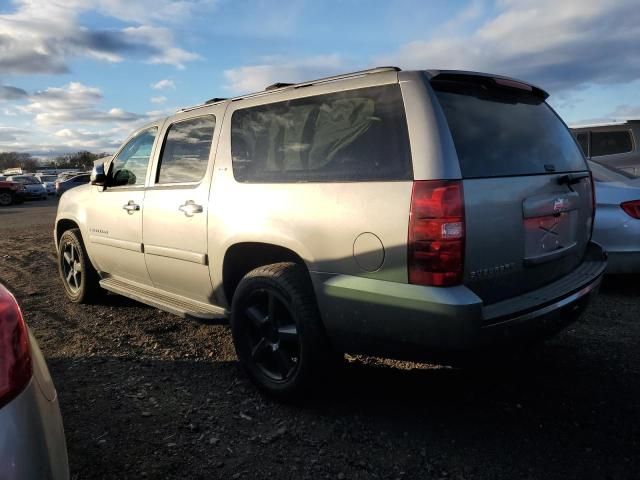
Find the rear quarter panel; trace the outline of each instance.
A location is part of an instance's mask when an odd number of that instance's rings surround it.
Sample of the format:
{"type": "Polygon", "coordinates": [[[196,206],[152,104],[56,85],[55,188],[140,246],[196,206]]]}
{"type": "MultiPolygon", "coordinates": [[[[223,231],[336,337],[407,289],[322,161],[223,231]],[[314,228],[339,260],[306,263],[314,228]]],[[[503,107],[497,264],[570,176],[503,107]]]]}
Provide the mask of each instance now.
{"type": "MultiPolygon", "coordinates": [[[[208,247],[210,254],[210,271],[218,302],[225,305],[222,284],[222,272],[224,255],[228,248],[237,243],[248,242],[268,243],[288,248],[299,255],[312,273],[341,274],[356,275],[407,283],[406,261],[407,251],[406,244],[412,186],[412,181],[376,182],[258,184],[236,182],[232,171],[230,122],[233,112],[240,108],[289,99],[292,93],[269,94],[265,99],[259,96],[231,104],[226,112],[215,162],[215,168],[209,202],[208,247]],[[363,270],[354,256],[354,243],[360,234],[367,234],[368,241],[364,246],[372,251],[361,252],[382,259],[380,267],[371,271],[363,270]]],[[[378,75],[375,83],[365,77],[350,80],[339,85],[315,85],[304,88],[304,95],[315,95],[338,90],[397,82],[397,72],[378,75]]]]}

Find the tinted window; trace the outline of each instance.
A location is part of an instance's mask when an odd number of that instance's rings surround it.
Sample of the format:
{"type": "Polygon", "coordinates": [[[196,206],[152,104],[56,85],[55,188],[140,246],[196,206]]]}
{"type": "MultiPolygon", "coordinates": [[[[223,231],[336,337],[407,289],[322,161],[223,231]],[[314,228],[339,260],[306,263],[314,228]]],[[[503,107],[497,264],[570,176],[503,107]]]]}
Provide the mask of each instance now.
{"type": "Polygon", "coordinates": [[[588,148],[588,133],[578,133],[576,138],[578,143],[582,150],[584,155],[587,156],[589,155],[588,148]]]}
{"type": "Polygon", "coordinates": [[[399,86],[390,85],[315,96],[238,110],[232,116],[232,137],[231,142],[234,177],[240,182],[301,182],[400,180],[412,178],[411,160],[405,114],[399,86]]]}
{"type": "Polygon", "coordinates": [[[591,157],[631,152],[632,146],[631,136],[629,131],[613,131],[609,132],[591,132],[591,157]]]}
{"type": "Polygon", "coordinates": [[[541,99],[526,91],[493,87],[473,83],[450,81],[434,81],[432,83],[448,122],[458,156],[463,177],[490,177],[586,170],[584,158],[570,132],[547,104],[541,99]]]}
{"type": "Polygon", "coordinates": [[[196,182],[203,177],[207,167],[215,125],[215,116],[204,116],[172,124],[166,136],[157,177],[157,183],[173,183],[196,182]]]}
{"type": "Polygon", "coordinates": [[[112,185],[116,186],[131,185],[144,185],[148,165],[154,141],[157,134],[157,126],[140,133],[129,141],[113,161],[112,169],[112,185]]]}
{"type": "Polygon", "coordinates": [[[90,175],[83,175],[75,177],[72,180],[73,183],[85,183],[89,182],[90,178],[90,175]]]}

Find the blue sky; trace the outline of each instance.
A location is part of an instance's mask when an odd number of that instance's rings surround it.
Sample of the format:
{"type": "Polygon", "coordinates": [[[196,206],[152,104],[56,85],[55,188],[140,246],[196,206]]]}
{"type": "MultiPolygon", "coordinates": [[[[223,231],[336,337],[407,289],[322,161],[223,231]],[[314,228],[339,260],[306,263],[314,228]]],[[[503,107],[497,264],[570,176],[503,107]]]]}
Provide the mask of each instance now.
{"type": "Polygon", "coordinates": [[[405,0],[315,0],[0,0],[0,151],[25,151],[44,157],[77,150],[111,151],[140,123],[216,96],[229,96],[259,89],[277,81],[299,81],[379,65],[395,65],[405,68],[461,68],[510,75],[536,83],[551,92],[550,102],[569,124],[640,116],[640,13],[635,0],[600,1],[590,0],[499,0],[433,1],[405,0]]]}

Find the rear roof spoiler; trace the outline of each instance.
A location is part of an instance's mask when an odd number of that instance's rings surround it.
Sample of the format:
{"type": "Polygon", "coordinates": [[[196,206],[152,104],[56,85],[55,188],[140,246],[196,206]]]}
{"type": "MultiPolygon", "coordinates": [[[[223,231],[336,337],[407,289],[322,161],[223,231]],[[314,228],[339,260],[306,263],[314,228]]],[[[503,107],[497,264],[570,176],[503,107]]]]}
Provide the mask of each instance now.
{"type": "Polygon", "coordinates": [[[534,95],[545,100],[549,97],[548,93],[539,87],[524,81],[504,76],[469,71],[451,70],[426,70],[425,72],[429,80],[451,80],[464,81],[472,83],[482,83],[491,82],[496,85],[508,88],[515,88],[529,91],[534,95]]]}

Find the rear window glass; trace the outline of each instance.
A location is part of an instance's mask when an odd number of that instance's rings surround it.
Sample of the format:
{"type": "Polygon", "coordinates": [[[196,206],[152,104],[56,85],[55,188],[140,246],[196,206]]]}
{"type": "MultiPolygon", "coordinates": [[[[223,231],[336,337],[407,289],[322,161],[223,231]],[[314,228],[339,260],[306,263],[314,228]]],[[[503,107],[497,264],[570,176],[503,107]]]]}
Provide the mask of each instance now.
{"type": "Polygon", "coordinates": [[[237,181],[259,183],[397,180],[412,179],[412,172],[407,127],[399,85],[388,85],[308,97],[237,110],[233,114],[231,124],[231,146],[233,173],[237,181]]]}
{"type": "Polygon", "coordinates": [[[609,132],[591,132],[591,155],[592,157],[625,153],[632,151],[632,143],[631,136],[629,131],[611,131],[609,132]]]}
{"type": "Polygon", "coordinates": [[[443,110],[451,132],[464,178],[474,178],[537,174],[586,170],[585,160],[570,132],[553,111],[543,100],[529,93],[467,82],[445,81],[431,81],[443,110]]]}

